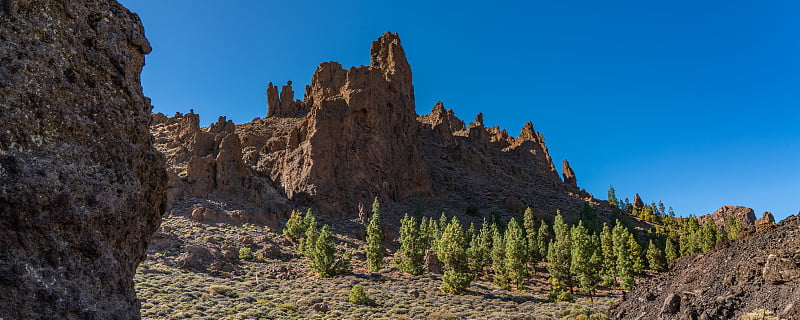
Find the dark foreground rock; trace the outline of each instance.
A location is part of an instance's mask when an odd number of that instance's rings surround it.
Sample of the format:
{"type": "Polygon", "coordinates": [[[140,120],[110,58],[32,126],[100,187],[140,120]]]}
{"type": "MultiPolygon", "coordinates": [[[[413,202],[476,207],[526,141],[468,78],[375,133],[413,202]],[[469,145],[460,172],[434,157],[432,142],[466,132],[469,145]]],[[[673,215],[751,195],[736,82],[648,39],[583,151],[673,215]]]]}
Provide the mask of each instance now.
{"type": "Polygon", "coordinates": [[[800,298],[800,223],[799,216],[790,216],[775,227],[726,244],[719,245],[716,250],[679,259],[672,267],[671,271],[660,276],[643,282],[624,296],[623,301],[612,308],[609,315],[614,319],[743,319],[755,315],[772,315],[771,319],[800,319],[800,308],[796,307],[800,298]]]}
{"type": "Polygon", "coordinates": [[[135,319],[139,317],[139,303],[136,299],[132,281],[136,266],[144,259],[147,242],[160,223],[166,178],[163,158],[153,147],[148,125],[151,117],[149,100],[143,96],[139,78],[145,55],[151,50],[139,18],[114,0],[83,1],[5,0],[0,3],[0,175],[0,319],[135,319]]]}

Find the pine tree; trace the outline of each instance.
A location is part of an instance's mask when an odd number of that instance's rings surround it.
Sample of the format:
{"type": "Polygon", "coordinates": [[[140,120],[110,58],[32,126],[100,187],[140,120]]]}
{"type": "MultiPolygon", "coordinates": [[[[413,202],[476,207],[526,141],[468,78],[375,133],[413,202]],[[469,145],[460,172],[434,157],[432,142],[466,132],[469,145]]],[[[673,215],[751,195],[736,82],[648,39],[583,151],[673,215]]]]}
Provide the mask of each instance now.
{"type": "Polygon", "coordinates": [[[421,232],[420,226],[414,217],[409,217],[407,213],[401,221],[400,234],[400,248],[397,255],[399,260],[399,267],[401,271],[415,275],[421,275],[424,271],[424,258],[425,254],[424,237],[421,232]]]}
{"type": "Polygon", "coordinates": [[[619,206],[619,200],[617,199],[615,190],[613,187],[613,185],[612,184],[609,188],[608,193],[608,201],[612,206],[617,207],[619,206]]]}
{"type": "Polygon", "coordinates": [[[304,223],[303,219],[303,215],[300,211],[292,210],[290,217],[286,224],[286,226],[283,230],[283,234],[290,242],[297,243],[301,239],[306,229],[304,223]]]}
{"type": "Polygon", "coordinates": [[[665,268],[664,253],[652,242],[654,241],[650,240],[648,245],[647,254],[646,254],[649,267],[654,271],[661,272],[665,271],[666,267],[665,268]]]}
{"type": "Polygon", "coordinates": [[[668,238],[666,241],[665,252],[666,261],[668,265],[672,264],[675,260],[677,260],[680,256],[672,240],[668,238]]]}
{"type": "Polygon", "coordinates": [[[634,273],[635,275],[634,266],[633,255],[638,253],[631,252],[631,248],[630,241],[633,237],[626,227],[624,227],[618,219],[615,226],[612,231],[614,252],[616,260],[616,274],[623,288],[627,290],[631,289],[635,284],[634,273]]]}
{"type": "Polygon", "coordinates": [[[708,221],[701,227],[699,235],[700,235],[698,240],[701,248],[702,252],[706,252],[710,251],[715,247],[716,243],[718,229],[713,221],[708,221]]]}
{"type": "Polygon", "coordinates": [[[598,253],[597,237],[590,235],[588,231],[584,226],[581,220],[578,225],[571,230],[571,238],[572,242],[571,255],[571,273],[575,275],[581,292],[589,294],[591,300],[597,286],[601,279],[599,273],[600,255],[603,253],[598,253]]]}
{"type": "Polygon", "coordinates": [[[350,267],[349,260],[349,256],[347,255],[336,257],[337,250],[333,243],[333,238],[329,230],[328,225],[324,225],[321,230],[312,249],[309,250],[310,254],[311,267],[315,270],[320,277],[328,277],[348,272],[350,267]]]}
{"type": "Polygon", "coordinates": [[[366,245],[366,256],[369,270],[375,272],[381,269],[384,265],[383,258],[384,258],[386,249],[383,245],[384,233],[381,225],[380,210],[380,206],[376,196],[373,206],[373,213],[367,226],[366,245]]]}
{"type": "Polygon", "coordinates": [[[506,254],[505,251],[506,245],[503,237],[500,231],[495,224],[492,224],[492,232],[493,236],[491,256],[492,258],[492,270],[494,274],[494,283],[503,289],[510,290],[509,279],[507,269],[505,265],[506,261],[505,258],[506,254]]]}
{"type": "Polygon", "coordinates": [[[435,251],[437,250],[438,242],[441,237],[441,233],[442,229],[439,226],[439,222],[435,218],[431,217],[428,221],[428,237],[430,241],[431,250],[435,251]]]}
{"type": "Polygon", "coordinates": [[[527,255],[527,262],[529,262],[531,266],[531,272],[535,274],[535,268],[537,263],[541,260],[540,255],[537,238],[538,234],[538,227],[531,208],[528,206],[523,215],[523,224],[526,238],[526,242],[528,250],[527,255]]]}
{"type": "Polygon", "coordinates": [[[556,217],[553,225],[554,235],[554,239],[549,246],[547,258],[548,262],[548,270],[550,274],[551,290],[549,296],[552,301],[570,301],[573,293],[572,280],[572,275],[570,271],[571,263],[571,242],[569,226],[565,222],[559,211],[556,217]],[[567,287],[569,291],[563,292],[567,287]]]}
{"type": "Polygon", "coordinates": [[[593,205],[588,202],[584,202],[581,210],[579,213],[579,220],[583,222],[585,227],[589,233],[595,233],[599,232],[600,227],[599,222],[596,211],[593,205]]]}
{"type": "Polygon", "coordinates": [[[306,228],[305,235],[300,244],[298,250],[303,256],[310,257],[317,240],[319,233],[316,219],[310,208],[306,213],[304,220],[304,224],[306,228]]]}
{"type": "Polygon", "coordinates": [[[428,229],[429,223],[428,218],[423,216],[420,220],[419,223],[419,229],[422,240],[423,248],[428,250],[431,246],[431,240],[429,236],[430,234],[428,229]]]}
{"type": "Polygon", "coordinates": [[[444,212],[442,212],[438,222],[438,228],[439,232],[437,236],[437,238],[441,238],[442,235],[444,230],[445,230],[448,225],[450,221],[447,217],[444,212]]]}
{"type": "Polygon", "coordinates": [[[504,221],[503,221],[501,212],[496,208],[492,208],[490,212],[490,222],[494,225],[499,229],[501,233],[505,233],[506,225],[504,221]]]}
{"type": "Polygon", "coordinates": [[[600,234],[600,238],[602,258],[603,262],[601,268],[601,272],[604,277],[604,283],[607,285],[612,285],[616,283],[615,279],[616,273],[616,256],[614,252],[614,246],[612,233],[608,225],[604,223],[603,228],[600,234]]]}
{"type": "Polygon", "coordinates": [[[716,237],[715,242],[718,243],[724,242],[730,240],[729,235],[726,229],[717,227],[716,233],[716,237]]]}
{"type": "Polygon", "coordinates": [[[548,252],[548,246],[552,238],[551,232],[546,220],[542,220],[537,233],[537,246],[539,250],[539,258],[546,259],[548,252]]]}
{"type": "Polygon", "coordinates": [[[438,253],[440,261],[444,263],[445,272],[442,278],[443,283],[441,288],[444,292],[451,293],[460,293],[468,289],[473,278],[472,274],[469,269],[465,247],[466,245],[466,240],[462,226],[456,216],[454,216],[443,232],[438,247],[438,253]]]}
{"type": "Polygon", "coordinates": [[[470,222],[470,225],[465,235],[466,239],[468,239],[468,241],[470,241],[475,238],[476,238],[477,235],[477,231],[473,222],[470,222]]]}
{"type": "Polygon", "coordinates": [[[738,220],[733,218],[728,218],[725,222],[725,227],[727,231],[729,240],[735,239],[738,237],[738,233],[741,228],[741,221],[738,220]]]}
{"type": "Polygon", "coordinates": [[[476,235],[470,242],[470,247],[468,250],[470,268],[474,274],[478,275],[483,273],[484,269],[491,264],[491,258],[492,238],[493,236],[491,227],[484,218],[481,228],[476,235]]]}
{"type": "Polygon", "coordinates": [[[642,248],[640,244],[636,240],[632,233],[628,233],[628,244],[632,266],[634,274],[638,274],[641,273],[645,266],[645,262],[642,256],[642,248]]]}
{"type": "Polygon", "coordinates": [[[526,263],[528,259],[526,241],[521,228],[513,217],[508,224],[504,237],[505,247],[505,266],[510,280],[518,290],[524,290],[524,281],[527,276],[527,272],[526,263]]]}
{"type": "Polygon", "coordinates": [[[371,212],[374,214],[380,214],[380,205],[377,195],[373,200],[371,212]]]}

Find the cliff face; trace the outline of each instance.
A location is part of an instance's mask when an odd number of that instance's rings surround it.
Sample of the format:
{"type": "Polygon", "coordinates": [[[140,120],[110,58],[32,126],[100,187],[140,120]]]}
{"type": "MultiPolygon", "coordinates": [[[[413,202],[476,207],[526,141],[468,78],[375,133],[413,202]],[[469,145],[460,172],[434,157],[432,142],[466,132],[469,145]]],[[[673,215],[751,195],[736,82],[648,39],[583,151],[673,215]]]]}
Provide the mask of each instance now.
{"type": "Polygon", "coordinates": [[[139,312],[132,281],[136,266],[143,260],[148,241],[159,224],[164,207],[163,194],[166,180],[163,158],[153,147],[148,125],[151,117],[149,100],[143,96],[139,78],[145,55],[151,50],[138,16],[111,0],[81,1],[6,0],[0,3],[0,120],[3,127],[0,134],[0,287],[0,319],[138,319],[139,312]]]}
{"type": "MultiPolygon", "coordinates": [[[[262,204],[310,205],[320,210],[324,216],[351,218],[357,216],[359,205],[368,205],[375,196],[400,215],[416,202],[434,211],[463,212],[469,203],[484,208],[496,207],[507,212],[520,213],[529,205],[540,215],[552,214],[559,208],[568,216],[577,211],[584,201],[592,201],[606,209],[578,187],[574,172],[565,161],[565,183],[556,171],[541,134],[534,130],[532,123],[526,124],[516,139],[500,128],[484,126],[482,114],[468,126],[438,102],[429,115],[416,115],[411,70],[397,34],[387,33],[372,43],[370,65],[344,69],[337,62],[325,62],[318,67],[305,91],[304,100],[295,100],[291,81],[280,89],[270,83],[267,89],[268,117],[237,125],[231,133],[239,138],[245,177],[263,177],[262,204]]],[[[212,128],[200,128],[191,119],[191,130],[182,125],[188,114],[169,118],[157,114],[160,124],[154,127],[160,149],[167,154],[172,181],[183,179],[170,193],[175,204],[185,203],[192,197],[203,197],[202,193],[186,192],[197,188],[197,182],[209,179],[192,179],[196,161],[205,154],[214,153],[215,147],[190,147],[192,141],[220,140],[196,137],[210,134],[212,128]]],[[[254,199],[222,191],[218,184],[202,182],[211,195],[238,197],[241,202],[254,203],[254,199]]],[[[184,205],[179,211],[187,212],[184,205]]],[[[254,186],[244,186],[245,191],[254,186]]],[[[276,210],[283,207],[271,205],[276,210]]]]}
{"type": "Polygon", "coordinates": [[[386,33],[372,44],[370,65],[345,70],[336,62],[322,63],[313,76],[305,97],[305,103],[311,109],[300,125],[296,144],[287,145],[284,157],[271,172],[288,197],[310,197],[323,211],[332,212],[342,209],[354,212],[356,202],[369,203],[376,195],[387,201],[398,201],[430,192],[426,166],[421,159],[417,129],[413,87],[411,83],[411,70],[396,34],[386,33]]]}

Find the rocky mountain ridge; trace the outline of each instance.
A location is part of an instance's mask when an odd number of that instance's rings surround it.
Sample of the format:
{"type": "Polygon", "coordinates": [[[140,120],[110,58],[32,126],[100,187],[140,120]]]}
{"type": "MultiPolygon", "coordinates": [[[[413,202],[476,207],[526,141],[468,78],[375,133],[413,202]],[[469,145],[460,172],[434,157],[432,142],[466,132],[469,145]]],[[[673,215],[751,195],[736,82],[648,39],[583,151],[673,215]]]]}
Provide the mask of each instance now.
{"type": "Polygon", "coordinates": [[[312,206],[328,217],[352,218],[376,196],[396,215],[412,211],[416,205],[437,212],[463,213],[469,204],[483,209],[484,215],[493,207],[509,214],[517,214],[531,206],[539,217],[561,210],[569,217],[574,216],[585,200],[595,204],[602,215],[610,216],[611,208],[578,187],[576,175],[567,161],[563,162],[564,181],[555,169],[541,133],[536,132],[529,121],[517,137],[510,136],[505,129],[484,126],[482,114],[467,125],[439,101],[428,115],[416,115],[411,70],[397,34],[387,32],[371,44],[371,65],[344,69],[336,62],[321,63],[305,90],[304,100],[295,100],[291,80],[280,90],[270,83],[267,88],[267,117],[236,125],[223,119],[208,128],[199,128],[196,113],[178,114],[170,118],[160,114],[155,115],[152,128],[159,149],[166,154],[170,179],[170,206],[179,212],[203,205],[199,199],[207,196],[252,208],[251,214],[275,213],[283,215],[292,207],[312,206]],[[235,181],[246,181],[235,186],[229,185],[235,181]],[[220,163],[220,156],[229,160],[225,163],[220,163]]]}

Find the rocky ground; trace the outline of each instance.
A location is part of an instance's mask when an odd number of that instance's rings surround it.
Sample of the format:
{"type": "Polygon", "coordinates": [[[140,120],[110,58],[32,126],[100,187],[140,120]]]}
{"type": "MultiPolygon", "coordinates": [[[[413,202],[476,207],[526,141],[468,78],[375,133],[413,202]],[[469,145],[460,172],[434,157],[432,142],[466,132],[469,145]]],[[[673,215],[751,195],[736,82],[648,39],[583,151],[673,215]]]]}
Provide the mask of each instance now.
{"type": "Polygon", "coordinates": [[[742,232],[741,238],[718,246],[716,250],[679,259],[672,267],[671,271],[651,280],[641,283],[631,292],[626,294],[622,303],[609,312],[616,319],[800,319],[800,221],[800,216],[791,216],[777,225],[757,225],[742,232]]]}
{"type": "Polygon", "coordinates": [[[522,292],[501,290],[485,278],[474,282],[469,293],[462,295],[445,294],[439,290],[441,275],[429,273],[419,276],[405,275],[389,265],[377,273],[367,272],[362,249],[363,241],[342,237],[336,240],[354,254],[353,274],[328,278],[319,278],[307,267],[303,258],[294,254],[293,246],[276,230],[269,226],[254,224],[200,223],[186,215],[170,215],[165,217],[162,226],[150,246],[147,259],[139,268],[135,278],[136,290],[142,304],[143,319],[449,319],[550,319],[584,317],[594,313],[597,319],[618,299],[618,292],[604,287],[592,303],[588,297],[578,295],[576,303],[550,303],[546,301],[548,287],[544,268],[528,284],[530,290],[522,292]],[[364,286],[373,303],[365,306],[348,303],[349,291],[355,283],[364,286]],[[238,259],[238,249],[247,247],[264,258],[260,261],[243,261],[238,259]]]}

